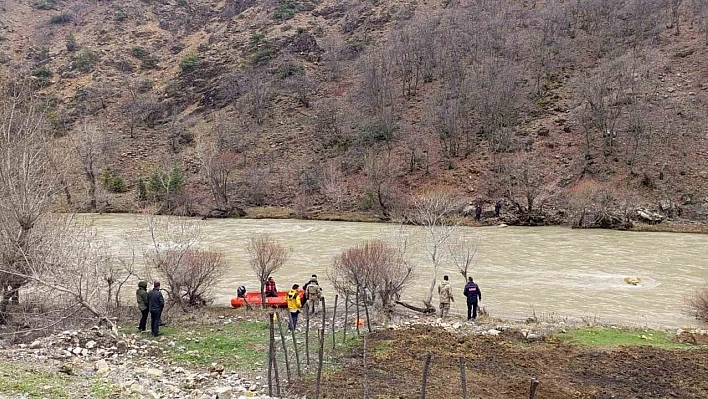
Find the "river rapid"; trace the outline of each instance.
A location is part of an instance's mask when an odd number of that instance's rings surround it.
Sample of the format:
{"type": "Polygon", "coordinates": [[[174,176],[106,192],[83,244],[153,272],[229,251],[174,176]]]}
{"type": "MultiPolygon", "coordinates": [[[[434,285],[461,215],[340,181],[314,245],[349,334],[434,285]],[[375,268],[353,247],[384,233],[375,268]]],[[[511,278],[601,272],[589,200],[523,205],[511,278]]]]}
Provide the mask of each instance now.
{"type": "MultiPolygon", "coordinates": [[[[471,273],[480,286],[483,297],[482,304],[491,316],[521,321],[535,314],[540,320],[585,319],[630,326],[665,327],[675,328],[700,326],[698,322],[685,314],[685,301],[698,287],[708,285],[708,235],[626,232],[607,230],[576,230],[560,227],[460,227],[456,233],[461,237],[480,242],[471,273]],[[636,286],[625,283],[624,277],[638,276],[642,282],[636,286]]],[[[249,266],[248,239],[254,233],[269,233],[290,250],[290,259],[274,276],[280,290],[287,290],[293,283],[304,284],[312,274],[317,274],[328,300],[332,302],[334,294],[326,276],[335,256],[344,249],[370,239],[379,238],[396,242],[400,227],[387,224],[286,220],[212,219],[205,221],[193,221],[200,224],[202,233],[199,247],[223,253],[227,262],[227,273],[215,289],[215,305],[227,306],[237,287],[243,284],[250,290],[258,290],[258,283],[249,266]]],[[[141,253],[149,247],[150,239],[144,216],[127,214],[82,215],[82,217],[110,246],[117,256],[128,257],[131,248],[135,248],[140,269],[147,278],[151,274],[142,263],[141,253]]],[[[403,294],[403,300],[419,305],[429,287],[433,270],[423,243],[424,231],[420,228],[408,226],[405,230],[410,239],[409,254],[415,267],[415,276],[403,294]]],[[[437,280],[444,274],[450,275],[456,302],[452,304],[451,312],[462,316],[466,311],[462,288],[465,282],[450,259],[443,261],[437,280]]]]}

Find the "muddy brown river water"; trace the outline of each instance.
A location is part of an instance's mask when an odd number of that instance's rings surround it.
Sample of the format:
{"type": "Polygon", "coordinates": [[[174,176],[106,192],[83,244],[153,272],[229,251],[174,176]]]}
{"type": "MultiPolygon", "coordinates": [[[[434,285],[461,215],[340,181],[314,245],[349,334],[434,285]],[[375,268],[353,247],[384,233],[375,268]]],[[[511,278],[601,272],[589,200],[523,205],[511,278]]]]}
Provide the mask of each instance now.
{"type": "MultiPolygon", "coordinates": [[[[520,320],[536,315],[545,319],[584,318],[633,326],[664,327],[686,327],[700,325],[692,318],[685,315],[685,300],[697,287],[708,284],[708,235],[624,232],[605,230],[575,230],[559,227],[500,227],[468,228],[458,229],[458,234],[469,239],[480,237],[480,245],[471,274],[482,290],[484,306],[492,316],[520,320]],[[643,282],[637,286],[625,284],[624,277],[638,276],[643,282]]],[[[224,253],[229,270],[217,287],[215,305],[227,305],[239,285],[243,284],[251,291],[259,288],[248,263],[247,241],[250,235],[256,233],[270,233],[291,251],[290,260],[274,276],[280,290],[284,290],[294,283],[304,284],[312,273],[318,274],[325,293],[331,301],[334,295],[325,275],[336,255],[343,249],[372,238],[395,239],[397,227],[385,224],[284,220],[215,219],[201,222],[203,235],[199,246],[224,253]]],[[[127,248],[139,241],[138,248],[149,240],[143,216],[124,214],[84,216],[101,237],[105,238],[119,256],[125,256],[127,248]]],[[[429,286],[432,268],[421,243],[421,231],[417,228],[407,228],[413,238],[410,253],[416,268],[416,276],[403,295],[404,300],[419,304],[429,286]]],[[[452,311],[460,315],[466,311],[462,289],[464,281],[451,262],[443,263],[439,277],[449,273],[457,302],[452,305],[452,311]]]]}

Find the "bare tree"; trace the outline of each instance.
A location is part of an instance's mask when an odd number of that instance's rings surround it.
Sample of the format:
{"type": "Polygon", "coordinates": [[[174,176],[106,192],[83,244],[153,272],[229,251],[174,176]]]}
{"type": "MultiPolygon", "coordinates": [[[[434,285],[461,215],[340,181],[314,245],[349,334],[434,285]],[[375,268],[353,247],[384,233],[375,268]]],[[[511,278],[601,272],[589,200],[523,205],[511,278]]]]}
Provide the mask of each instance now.
{"type": "Polygon", "coordinates": [[[395,207],[399,194],[395,192],[394,180],[396,173],[396,166],[392,161],[390,152],[380,152],[373,150],[369,150],[365,155],[364,164],[365,162],[365,172],[367,177],[368,187],[377,207],[381,210],[383,220],[391,218],[391,212],[395,207]]]}
{"type": "Polygon", "coordinates": [[[432,266],[432,275],[430,287],[423,300],[426,312],[434,313],[435,309],[432,304],[432,299],[435,286],[437,282],[437,274],[447,254],[445,250],[446,246],[457,230],[458,225],[451,217],[459,207],[459,201],[452,193],[443,191],[432,191],[416,196],[413,200],[410,218],[412,222],[423,227],[424,231],[424,239],[423,244],[432,266]]]}
{"type": "Polygon", "coordinates": [[[227,149],[220,149],[219,146],[218,138],[208,137],[200,137],[198,143],[198,154],[205,177],[212,195],[215,209],[227,215],[231,213],[232,207],[230,200],[234,186],[233,173],[237,165],[237,161],[235,152],[227,149]]]}
{"type": "Polygon", "coordinates": [[[362,304],[374,305],[390,316],[394,304],[399,300],[401,292],[410,281],[413,271],[412,265],[408,263],[397,248],[391,246],[380,240],[371,240],[347,249],[335,258],[332,269],[328,271],[328,276],[337,291],[351,298],[356,298],[357,293],[362,304]]]}
{"type": "Polygon", "coordinates": [[[534,206],[538,198],[543,192],[543,186],[545,183],[545,173],[543,168],[535,157],[528,153],[524,153],[513,156],[506,162],[499,173],[505,197],[516,207],[519,212],[529,218],[537,210],[534,206]]]}
{"type": "Polygon", "coordinates": [[[52,167],[64,163],[58,160],[52,160],[44,116],[33,98],[29,96],[22,86],[8,88],[6,95],[0,101],[0,278],[0,291],[2,298],[0,305],[0,323],[8,322],[7,308],[11,301],[19,302],[18,290],[29,282],[28,271],[29,264],[35,256],[34,252],[46,234],[39,226],[44,225],[50,214],[50,208],[55,195],[60,190],[60,180],[64,170],[52,167]]]}
{"type": "Polygon", "coordinates": [[[225,262],[222,254],[210,251],[193,249],[181,250],[166,250],[163,256],[159,257],[155,265],[157,269],[168,283],[170,300],[174,301],[184,309],[188,307],[203,307],[212,301],[211,291],[225,272],[225,262]]]}
{"type": "Polygon", "coordinates": [[[248,247],[248,251],[250,256],[250,265],[260,282],[260,289],[263,307],[266,307],[265,293],[264,291],[267,280],[270,276],[282,267],[289,257],[288,251],[280,244],[268,234],[259,234],[251,237],[248,247]]]}
{"type": "Polygon", "coordinates": [[[340,209],[346,194],[346,188],[343,174],[335,162],[330,162],[323,168],[321,189],[328,201],[332,202],[336,209],[340,209]]]}
{"type": "Polygon", "coordinates": [[[695,294],[687,300],[688,309],[690,314],[695,317],[695,318],[704,322],[708,322],[708,288],[703,287],[696,290],[695,294]]]}
{"type": "Polygon", "coordinates": [[[465,281],[467,281],[468,273],[473,264],[475,255],[476,255],[481,243],[481,237],[478,236],[473,239],[466,239],[458,238],[451,243],[448,247],[450,258],[455,265],[465,281]]]}
{"type": "Polygon", "coordinates": [[[93,211],[97,210],[97,182],[100,169],[105,165],[106,143],[105,135],[101,129],[93,125],[85,124],[74,137],[74,149],[83,174],[88,184],[89,209],[93,211]]]}
{"type": "Polygon", "coordinates": [[[250,109],[250,113],[258,125],[262,124],[265,120],[272,95],[271,85],[266,75],[262,73],[252,71],[247,75],[246,88],[250,109]]]}

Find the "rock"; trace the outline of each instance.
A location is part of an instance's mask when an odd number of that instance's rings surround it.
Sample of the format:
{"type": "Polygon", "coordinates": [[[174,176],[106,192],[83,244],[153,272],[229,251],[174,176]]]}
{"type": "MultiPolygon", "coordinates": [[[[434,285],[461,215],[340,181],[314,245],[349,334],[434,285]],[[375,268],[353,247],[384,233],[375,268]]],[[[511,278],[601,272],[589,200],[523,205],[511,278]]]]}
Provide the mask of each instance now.
{"type": "Polygon", "coordinates": [[[91,349],[95,348],[97,344],[96,343],[95,341],[91,340],[86,343],[85,348],[90,349],[91,349]]]}
{"type": "Polygon", "coordinates": [[[130,385],[129,390],[134,393],[141,394],[142,394],[144,390],[143,386],[137,383],[134,383],[130,385]]]}
{"type": "Polygon", "coordinates": [[[74,371],[72,366],[69,364],[65,363],[60,367],[58,371],[61,373],[63,373],[69,375],[74,375],[74,371]]]}
{"type": "Polygon", "coordinates": [[[708,330],[703,330],[697,329],[695,330],[678,330],[676,337],[679,342],[692,344],[697,345],[708,345],[708,330]]]}
{"type": "Polygon", "coordinates": [[[526,339],[529,341],[540,341],[544,338],[541,335],[533,333],[529,333],[528,335],[527,333],[526,339]]]}
{"type": "Polygon", "coordinates": [[[626,277],[624,278],[624,282],[627,284],[635,286],[640,285],[642,281],[639,277],[635,276],[630,276],[632,277],[626,277]]]}
{"type": "Polygon", "coordinates": [[[501,332],[499,330],[493,329],[491,329],[487,331],[486,332],[487,335],[498,336],[501,332]]]}
{"type": "Polygon", "coordinates": [[[232,397],[232,393],[233,391],[231,387],[219,387],[214,390],[214,392],[219,399],[231,399],[232,397]]]}
{"type": "Polygon", "coordinates": [[[549,135],[549,128],[544,126],[540,128],[539,128],[537,132],[537,135],[543,137],[545,137],[549,135]]]}
{"type": "Polygon", "coordinates": [[[704,179],[708,179],[708,171],[701,171],[700,173],[699,171],[699,176],[704,179]]]}
{"type": "Polygon", "coordinates": [[[213,363],[209,368],[209,372],[212,373],[219,373],[219,374],[223,373],[224,369],[224,366],[219,364],[213,363]]]}
{"type": "Polygon", "coordinates": [[[106,360],[102,359],[98,361],[95,363],[94,368],[99,374],[104,374],[110,371],[110,368],[106,360]]]}
{"type": "Polygon", "coordinates": [[[41,342],[39,340],[35,340],[29,345],[29,349],[36,349],[40,347],[41,346],[41,342]]]}
{"type": "Polygon", "coordinates": [[[75,355],[77,355],[77,356],[81,354],[82,350],[83,349],[79,347],[75,347],[71,352],[75,355]]]}
{"type": "Polygon", "coordinates": [[[162,377],[164,373],[163,372],[162,370],[155,368],[149,368],[144,372],[148,375],[152,377],[162,377]]]}

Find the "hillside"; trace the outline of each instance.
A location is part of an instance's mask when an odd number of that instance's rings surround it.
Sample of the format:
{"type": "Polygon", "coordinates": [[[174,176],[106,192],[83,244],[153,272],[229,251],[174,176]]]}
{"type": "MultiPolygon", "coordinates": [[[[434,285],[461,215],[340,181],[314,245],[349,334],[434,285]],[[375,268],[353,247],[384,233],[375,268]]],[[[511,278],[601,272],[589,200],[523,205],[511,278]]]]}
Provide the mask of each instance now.
{"type": "Polygon", "coordinates": [[[708,63],[708,1],[655,0],[521,1],[484,0],[406,1],[297,0],[31,1],[4,0],[0,5],[0,77],[7,82],[24,81],[42,102],[52,145],[64,158],[64,205],[79,210],[136,211],[152,198],[160,202],[161,212],[224,215],[238,208],[269,205],[290,207],[298,217],[315,217],[322,212],[366,211],[384,218],[400,213],[411,196],[429,189],[453,191],[468,203],[484,202],[486,210],[503,198],[503,216],[509,222],[615,225],[640,207],[672,218],[708,221],[708,63]]]}

